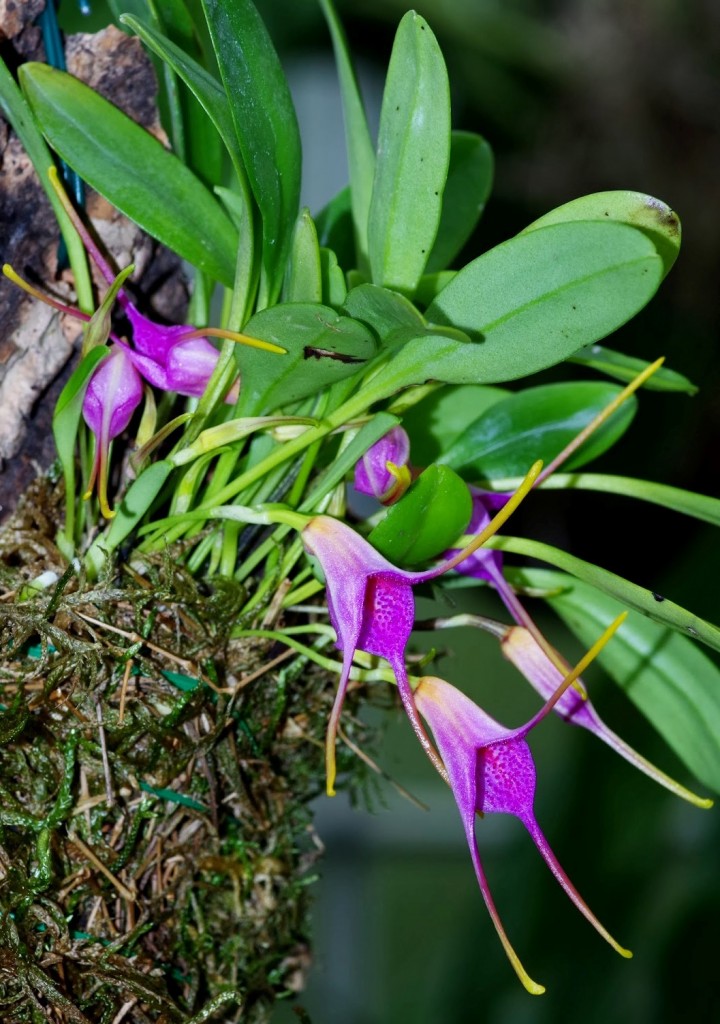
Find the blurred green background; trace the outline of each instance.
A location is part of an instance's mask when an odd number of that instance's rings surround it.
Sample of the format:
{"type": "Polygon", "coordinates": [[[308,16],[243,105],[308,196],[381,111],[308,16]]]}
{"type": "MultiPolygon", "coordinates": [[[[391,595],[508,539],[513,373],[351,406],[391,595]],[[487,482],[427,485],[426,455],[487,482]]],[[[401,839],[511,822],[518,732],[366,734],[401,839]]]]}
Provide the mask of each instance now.
{"type": "MultiPolygon", "coordinates": [[[[317,894],[315,963],[306,992],[296,999],[315,1024],[543,1024],[625,1022],[648,1024],[720,1020],[714,972],[720,948],[719,816],[683,804],[634,771],[588,734],[548,719],[532,738],[538,769],[537,819],[570,877],[609,930],[636,953],[633,961],[620,960],[574,909],[547,870],[519,822],[499,817],[480,822],[477,830],[487,874],[511,940],[532,976],[549,989],[539,1000],[526,995],[505,960],[479,895],[452,796],[426,766],[400,713],[392,712],[378,762],[432,808],[425,814],[383,783],[371,814],[342,797],[317,802],[317,829],[326,847],[317,894]]],[[[455,126],[484,133],[497,153],[496,188],[466,259],[503,240],[549,209],[584,193],[622,187],[650,193],[669,203],[683,219],[682,256],[650,307],[613,337],[612,346],[649,360],[664,353],[668,364],[702,386],[696,398],[645,392],[637,419],[618,451],[605,455],[596,469],[633,474],[717,495],[720,490],[720,384],[718,282],[720,267],[720,6],[713,0],[429,0],[415,4],[438,35],[450,69],[455,126]]],[[[516,530],[569,549],[718,621],[720,546],[711,529],[619,497],[556,493],[538,496],[516,530]]],[[[305,142],[304,196],[314,212],[346,181],[344,146],[329,40],[315,0],[258,0],[290,75],[305,142]]],[[[538,703],[502,660],[491,638],[447,633],[421,638],[449,650],[434,670],[462,686],[506,724],[521,724],[538,703]]],[[[402,0],[337,0],[358,62],[371,117],[375,121],[395,25],[407,7],[402,0]]],[[[594,702],[607,722],[646,756],[692,787],[680,763],[598,669],[589,675],[594,702]]],[[[76,30],[89,25],[63,0],[63,19],[76,30]]],[[[491,595],[482,594],[471,601],[490,614],[502,615],[491,595]]],[[[273,1018],[280,1024],[302,1019],[287,1002],[273,1018]]],[[[578,652],[559,631],[552,635],[570,658],[578,652]]],[[[575,375],[556,370],[531,382],[575,375]]]]}

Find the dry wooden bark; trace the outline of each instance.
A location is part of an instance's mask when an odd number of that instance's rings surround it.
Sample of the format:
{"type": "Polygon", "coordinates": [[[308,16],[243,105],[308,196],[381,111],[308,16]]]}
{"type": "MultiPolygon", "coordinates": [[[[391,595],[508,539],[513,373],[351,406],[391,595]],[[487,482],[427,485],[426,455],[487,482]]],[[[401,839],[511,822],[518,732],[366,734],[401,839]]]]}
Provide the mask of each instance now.
{"type": "MultiPolygon", "coordinates": [[[[79,321],[59,315],[21,292],[5,278],[0,278],[0,520],[14,507],[17,496],[38,471],[51,463],[54,452],[50,428],[53,403],[72,367],[80,336],[79,321]]],[[[24,277],[69,305],[74,303],[71,274],[58,268],[58,231],[53,213],[35,172],[17,138],[6,123],[0,119],[0,257],[24,277]]],[[[112,26],[99,33],[70,36],[65,47],[68,70],[103,95],[163,141],[167,141],[158,120],[156,101],[157,86],[152,65],[139,43],[112,26]]],[[[141,294],[160,318],[181,319],[188,298],[179,260],[148,237],[97,194],[88,190],[86,208],[97,236],[118,268],[135,263],[134,283],[141,283],[141,294]]],[[[10,38],[17,59],[43,59],[40,34],[29,23],[43,3],[12,8],[12,0],[0,0],[0,33],[10,38]]],[[[102,288],[104,282],[97,276],[96,283],[102,288]]]]}

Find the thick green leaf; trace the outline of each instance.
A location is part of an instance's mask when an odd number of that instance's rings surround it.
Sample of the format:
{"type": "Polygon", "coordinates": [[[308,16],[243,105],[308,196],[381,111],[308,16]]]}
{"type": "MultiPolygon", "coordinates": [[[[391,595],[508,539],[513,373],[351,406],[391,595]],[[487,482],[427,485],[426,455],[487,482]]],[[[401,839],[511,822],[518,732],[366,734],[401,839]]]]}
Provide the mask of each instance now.
{"type": "Polygon", "coordinates": [[[473,346],[456,350],[446,371],[446,356],[425,376],[456,382],[505,380],[527,375],[568,357],[581,346],[597,341],[622,325],[649,301],[661,280],[662,264],[651,241],[643,233],[621,224],[588,222],[559,224],[517,236],[484,254],[462,269],[427,309],[427,320],[465,330],[479,339],[473,346]]]}
{"type": "MultiPolygon", "coordinates": [[[[523,474],[538,458],[548,464],[621,392],[620,386],[599,382],[565,382],[526,389],[509,396],[481,414],[453,443],[440,460],[470,478],[490,480],[523,474]]],[[[630,425],[637,408],[637,400],[632,395],[573,455],[565,465],[568,469],[580,466],[599,456],[616,442],[630,425]]]]}
{"type": "Polygon", "coordinates": [[[333,250],[325,247],[320,247],[320,257],[322,292],[321,301],[335,309],[339,309],[343,304],[347,296],[347,289],[344,275],[333,250]]]}
{"type": "Polygon", "coordinates": [[[457,271],[451,270],[445,270],[434,273],[426,274],[422,276],[414,293],[413,298],[416,303],[423,307],[428,307],[437,297],[440,293],[453,279],[456,275],[457,271]]]}
{"type": "MultiPolygon", "coordinates": [[[[695,775],[709,787],[720,793],[720,669],[689,640],[666,627],[632,612],[618,632],[599,655],[599,661],[695,775]]],[[[522,570],[521,579],[536,587],[558,588],[559,592],[545,599],[585,646],[589,646],[622,610],[622,605],[593,588],[562,573],[539,570],[522,570]]]]}
{"type": "Polygon", "coordinates": [[[663,262],[664,276],[669,271],[678,255],[681,239],[681,230],[679,218],[664,202],[642,193],[622,190],[597,193],[580,197],[549,212],[527,227],[523,233],[529,232],[554,224],[575,221],[613,221],[629,225],[643,232],[654,244],[663,262]]]}
{"type": "Polygon", "coordinates": [[[425,330],[425,323],[422,316],[408,299],[398,293],[377,285],[363,284],[350,290],[344,303],[343,310],[346,314],[368,325],[378,336],[381,342],[385,342],[398,329],[407,328],[415,334],[425,330]]]}
{"type": "Polygon", "coordinates": [[[494,164],[492,150],[486,141],[479,135],[468,132],[453,131],[451,135],[451,145],[448,175],[443,195],[441,216],[437,234],[426,268],[428,274],[445,270],[458,255],[475,228],[481,216],[492,186],[494,164]]]}
{"type": "Polygon", "coordinates": [[[480,415],[507,396],[507,390],[483,385],[468,384],[440,387],[434,390],[426,397],[404,413],[402,423],[411,438],[411,459],[414,465],[425,466],[440,459],[442,454],[447,451],[454,440],[480,415]]]}
{"type": "Polygon", "coordinates": [[[602,568],[577,558],[564,551],[543,543],[524,538],[496,536],[487,541],[489,547],[538,559],[565,571],[582,581],[591,585],[611,597],[662,625],[699,640],[715,650],[720,650],[720,628],[665,598],[620,577],[602,568]]]}
{"type": "Polygon", "coordinates": [[[284,74],[271,40],[257,10],[251,0],[202,0],[249,181],[263,220],[263,267],[265,274],[265,303],[270,304],[276,300],[281,288],[285,263],[299,204],[301,165],[301,146],[296,114],[284,74]]]}
{"type": "Polygon", "coordinates": [[[298,216],[293,235],[290,254],[286,269],[285,282],[283,288],[283,302],[321,302],[323,297],[320,253],[315,225],[307,208],[303,208],[298,216]]]}
{"type": "Polygon", "coordinates": [[[237,346],[236,353],[242,377],[242,384],[239,415],[257,415],[316,393],[323,387],[355,374],[363,368],[376,351],[375,341],[370,331],[361,323],[337,314],[333,309],[319,304],[301,303],[288,303],[263,310],[252,317],[243,330],[248,336],[282,345],[288,350],[286,355],[274,355],[254,349],[237,346]]]}
{"type": "MultiPolygon", "coordinates": [[[[596,370],[621,381],[629,382],[650,365],[647,361],[631,357],[598,344],[594,344],[582,348],[571,357],[569,361],[596,370]]],[[[662,366],[644,383],[643,387],[652,390],[682,392],[692,395],[698,391],[698,387],[681,374],[662,366]]]]}
{"type": "MultiPolygon", "coordinates": [[[[330,0],[319,0],[331,34],[340,83],[345,125],[345,132],[350,182],[349,196],[358,252],[358,266],[363,267],[367,264],[368,250],[368,220],[375,167],[375,156],[362,100],[350,57],[344,32],[330,0]]],[[[324,242],[338,251],[338,258],[343,266],[350,266],[332,241],[324,242]]]]}
{"type": "Polygon", "coordinates": [[[369,256],[373,282],[413,294],[423,272],[437,234],[450,155],[450,98],[446,67],[438,44],[425,20],[411,10],[403,17],[398,28],[389,65],[381,113],[377,157],[368,224],[369,256]]]}
{"type": "Polygon", "coordinates": [[[64,160],[88,183],[151,235],[212,277],[228,285],[232,285],[238,236],[236,230],[214,198],[194,175],[152,136],[123,113],[77,79],[43,64],[27,63],[20,68],[21,85],[46,137],[64,160]]]}
{"type": "Polygon", "coordinates": [[[217,130],[224,143],[231,158],[235,169],[241,179],[245,177],[243,161],[225,91],[215,77],[171,41],[146,22],[129,15],[123,15],[120,19],[121,23],[129,28],[182,79],[200,103],[217,130]]]}
{"type": "Polygon", "coordinates": [[[393,563],[411,565],[426,561],[447,550],[466,528],[472,512],[472,502],[468,488],[461,478],[446,466],[432,465],[421,474],[403,497],[389,508],[383,520],[373,529],[368,538],[371,544],[393,563]]]}

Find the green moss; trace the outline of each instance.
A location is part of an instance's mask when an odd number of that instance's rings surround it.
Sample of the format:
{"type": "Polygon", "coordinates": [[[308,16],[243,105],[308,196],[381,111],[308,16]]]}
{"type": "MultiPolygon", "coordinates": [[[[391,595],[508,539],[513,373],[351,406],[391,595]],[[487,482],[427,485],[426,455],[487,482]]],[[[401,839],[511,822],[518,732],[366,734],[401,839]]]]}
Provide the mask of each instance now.
{"type": "MultiPolygon", "coordinates": [[[[0,1017],[7,1024],[46,1021],[45,1009],[52,1006],[59,1019],[90,1024],[110,1024],[125,1006],[126,1024],[199,1024],[207,1020],[264,1021],[274,1000],[297,989],[310,961],[308,915],[318,844],[314,843],[309,801],[324,788],[323,736],[337,680],[299,655],[264,673],[260,670],[283,650],[269,639],[231,639],[232,628],[259,626],[273,596],[270,591],[245,620],[239,616],[253,589],[228,579],[196,580],[170,552],[153,560],[109,567],[103,579],[93,584],[63,565],[52,540],[58,494],[41,482],[0,534],[0,1017]],[[23,589],[28,581],[50,567],[60,575],[56,585],[31,597],[23,589]]],[[[367,741],[352,714],[356,690],[346,706],[345,728],[358,743],[367,741]]],[[[359,778],[359,764],[341,749],[339,765],[359,778]]]]}

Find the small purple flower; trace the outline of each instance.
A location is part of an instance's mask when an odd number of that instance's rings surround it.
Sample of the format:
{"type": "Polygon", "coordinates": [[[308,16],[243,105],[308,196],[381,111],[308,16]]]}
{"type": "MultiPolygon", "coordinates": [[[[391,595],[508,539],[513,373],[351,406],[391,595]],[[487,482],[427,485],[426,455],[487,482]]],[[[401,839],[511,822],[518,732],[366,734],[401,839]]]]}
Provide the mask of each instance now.
{"type": "Polygon", "coordinates": [[[355,466],[354,483],[355,489],[361,493],[373,496],[383,505],[390,505],[400,499],[410,485],[411,475],[409,464],[410,441],[406,431],[398,426],[393,428],[368,449],[355,466]]]}
{"type": "Polygon", "coordinates": [[[480,546],[509,516],[529,491],[542,464],[536,463],[518,490],[491,524],[464,549],[449,560],[423,572],[409,572],[398,568],[388,561],[362,537],[341,521],[322,515],[312,518],[302,530],[302,539],[307,552],[318,559],[325,576],[329,614],[337,636],[337,646],[343,657],[342,671],[326,737],[327,793],[334,794],[336,732],[354,655],[357,650],[385,658],[395,675],[401,700],[414,730],[425,751],[439,772],[445,777],[444,768],[418,717],[405,667],[405,650],[414,622],[414,603],[413,586],[433,579],[451,569],[480,546]]]}
{"type": "Polygon", "coordinates": [[[110,442],[126,429],[134,412],[142,400],[143,392],[142,378],[133,364],[132,356],[123,344],[113,344],[108,354],[93,373],[85,393],[82,409],[83,417],[96,437],[94,464],[85,497],[89,497],[97,480],[99,501],[102,514],[107,518],[115,516],[108,506],[107,491],[108,459],[110,442]]]}
{"type": "MultiPolygon", "coordinates": [[[[577,679],[561,696],[554,707],[555,712],[566,721],[586,729],[591,732],[632,765],[678,796],[699,807],[710,808],[714,801],[700,797],[688,790],[645,759],[618,736],[603,722],[588,697],[586,689],[581,680],[577,679]]],[[[521,672],[539,694],[547,700],[564,680],[563,672],[527,628],[515,626],[509,628],[501,642],[503,653],[521,672]]]]}
{"type": "Polygon", "coordinates": [[[448,780],[460,812],[474,868],[482,895],[509,960],[526,989],[533,994],[540,994],[545,990],[529,977],[508,939],[494,904],[480,858],[475,831],[476,814],[502,813],[514,815],[523,823],[554,876],[576,906],[604,938],[623,956],[630,957],[631,953],[619,945],[595,917],[577,892],[558,862],[536,820],[534,810],[536,771],[526,736],[547,712],[545,708],[524,726],[515,730],[504,728],[455,687],[437,677],[423,677],[415,690],[415,703],[431,729],[447,772],[448,780]]]}

